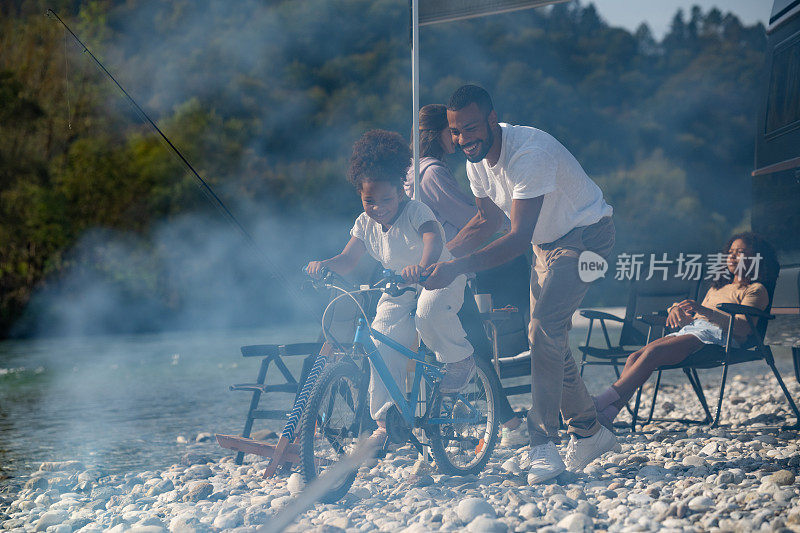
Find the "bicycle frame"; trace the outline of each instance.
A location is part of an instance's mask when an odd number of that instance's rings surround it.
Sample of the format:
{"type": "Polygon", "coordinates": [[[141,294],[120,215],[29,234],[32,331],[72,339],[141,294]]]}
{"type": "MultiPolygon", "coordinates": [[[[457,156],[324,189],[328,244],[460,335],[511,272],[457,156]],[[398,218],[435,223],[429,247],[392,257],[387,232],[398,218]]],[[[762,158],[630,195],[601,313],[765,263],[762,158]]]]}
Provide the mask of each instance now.
{"type": "MultiPolygon", "coordinates": [[[[363,346],[365,355],[373,365],[408,427],[415,427],[414,407],[417,403],[420,389],[422,377],[434,391],[438,390],[438,379],[443,375],[440,366],[426,362],[424,358],[424,352],[421,345],[416,353],[389,337],[368,327],[364,317],[359,317],[353,343],[363,346]],[[415,361],[415,373],[410,398],[407,399],[390,373],[379,351],[373,342],[373,338],[383,343],[409,359],[415,361]]],[[[459,393],[453,396],[462,401],[469,411],[468,418],[428,418],[427,423],[437,425],[453,423],[473,423],[480,417],[478,412],[463,394],[459,393]]],[[[426,408],[425,417],[429,414],[426,408]]]]}

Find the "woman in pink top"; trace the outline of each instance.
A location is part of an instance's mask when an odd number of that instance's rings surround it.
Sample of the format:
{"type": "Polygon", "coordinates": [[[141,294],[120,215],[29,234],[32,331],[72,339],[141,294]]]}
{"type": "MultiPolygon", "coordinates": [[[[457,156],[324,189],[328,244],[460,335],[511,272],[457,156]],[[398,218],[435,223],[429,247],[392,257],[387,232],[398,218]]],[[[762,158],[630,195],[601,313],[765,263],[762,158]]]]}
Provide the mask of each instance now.
{"type": "MultiPolygon", "coordinates": [[[[420,142],[420,193],[418,199],[430,207],[445,230],[445,241],[449,242],[478,211],[472,198],[460,189],[449,167],[445,161],[446,155],[453,154],[455,149],[448,125],[445,106],[441,104],[430,104],[421,108],[419,114],[420,142]]],[[[413,165],[407,173],[404,186],[407,195],[413,199],[414,187],[414,170],[413,165]]]]}
{"type": "MultiPolygon", "coordinates": [[[[716,305],[722,303],[731,303],[745,305],[764,310],[768,306],[769,296],[763,282],[774,282],[778,261],[773,247],[757,234],[746,232],[731,236],[724,250],[727,254],[727,272],[716,278],[701,304],[689,299],[675,303],[668,308],[667,326],[678,330],[648,344],[630,355],[618,380],[607,389],[594,398],[599,421],[608,427],[636,390],[645,383],[655,369],[664,365],[678,364],[707,344],[724,345],[729,316],[717,310],[716,305]],[[759,257],[757,270],[752,259],[759,257]]],[[[733,340],[744,343],[751,333],[749,325],[743,315],[737,315],[733,323],[733,340]]]]}

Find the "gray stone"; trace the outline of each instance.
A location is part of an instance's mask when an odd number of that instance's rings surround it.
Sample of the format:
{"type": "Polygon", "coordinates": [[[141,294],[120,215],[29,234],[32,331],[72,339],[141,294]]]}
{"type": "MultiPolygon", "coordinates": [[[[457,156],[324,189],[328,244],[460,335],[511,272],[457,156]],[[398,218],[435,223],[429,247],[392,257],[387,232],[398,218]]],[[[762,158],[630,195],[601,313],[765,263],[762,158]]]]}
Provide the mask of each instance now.
{"type": "Polygon", "coordinates": [[[163,527],[151,525],[143,525],[145,526],[134,525],[129,529],[125,529],[126,533],[165,533],[168,531],[163,527]]]}
{"type": "Polygon", "coordinates": [[[186,480],[190,480],[205,479],[213,475],[211,468],[206,465],[197,464],[192,466],[187,469],[184,475],[186,480]]]}
{"type": "Polygon", "coordinates": [[[770,435],[758,435],[760,436],[756,436],[754,440],[758,441],[769,446],[773,446],[777,444],[778,442],[776,438],[774,436],[770,435]]]}
{"type": "Polygon", "coordinates": [[[566,496],[574,500],[586,500],[586,495],[582,488],[573,488],[566,491],[566,496]]]}
{"type": "Polygon", "coordinates": [[[213,440],[213,436],[211,433],[205,432],[201,432],[196,436],[195,441],[195,442],[200,443],[205,442],[209,442],[213,440]]]}
{"type": "Polygon", "coordinates": [[[780,470],[775,472],[769,476],[771,481],[777,485],[783,486],[784,485],[792,485],[795,481],[795,477],[794,473],[788,470],[780,470]]]}
{"type": "Polygon", "coordinates": [[[296,494],[302,491],[304,487],[304,483],[302,475],[298,473],[292,473],[287,481],[287,488],[291,494],[296,494]]]}
{"type": "Polygon", "coordinates": [[[434,484],[434,480],[431,475],[425,474],[419,475],[412,475],[408,478],[408,482],[415,487],[426,487],[430,486],[434,484]]]}
{"type": "Polygon", "coordinates": [[[35,531],[45,531],[48,527],[60,524],[69,519],[69,513],[65,510],[55,510],[51,511],[48,511],[42,514],[36,522],[35,527],[35,531]]]}
{"type": "Polygon", "coordinates": [[[566,492],[558,485],[550,485],[546,486],[543,491],[542,495],[548,498],[554,495],[558,494],[562,495],[566,492]]]}
{"type": "Polygon", "coordinates": [[[532,503],[526,503],[519,508],[519,515],[524,518],[527,519],[535,518],[541,516],[541,512],[536,504],[532,503]]]}
{"type": "Polygon", "coordinates": [[[735,478],[733,473],[729,471],[721,471],[717,476],[716,481],[717,485],[731,484],[734,483],[735,478]]]}
{"type": "Polygon", "coordinates": [[[207,454],[195,451],[190,451],[183,455],[180,461],[182,465],[187,466],[198,464],[203,464],[208,463],[213,461],[213,458],[207,454]]]}
{"type": "Polygon", "coordinates": [[[43,490],[47,489],[49,484],[48,479],[42,476],[35,476],[37,477],[32,477],[25,483],[24,488],[32,491],[39,490],[43,490]]]}
{"type": "Polygon", "coordinates": [[[261,525],[267,522],[272,516],[269,503],[250,506],[245,512],[243,521],[245,525],[261,525]]]}
{"type": "Polygon", "coordinates": [[[169,479],[164,479],[149,488],[146,493],[149,496],[156,496],[172,490],[175,488],[173,482],[169,479]]]}
{"type": "Polygon", "coordinates": [[[557,523],[558,528],[563,528],[570,532],[584,532],[593,531],[594,527],[592,518],[589,516],[578,512],[567,515],[557,523]]]}
{"type": "Polygon", "coordinates": [[[183,496],[183,501],[196,503],[201,500],[207,499],[213,492],[213,485],[207,482],[200,481],[190,484],[188,492],[183,496]]]}
{"type": "Polygon", "coordinates": [[[689,509],[696,512],[706,511],[714,507],[714,501],[708,497],[702,496],[696,496],[689,501],[688,504],[689,509]]]}
{"type": "Polygon", "coordinates": [[[458,518],[464,523],[471,523],[477,516],[484,515],[494,518],[496,515],[494,508],[482,498],[474,498],[467,498],[458,503],[456,510],[458,518]]]}
{"type": "Polygon", "coordinates": [[[41,471],[64,472],[77,472],[86,470],[84,464],[79,461],[58,461],[54,462],[43,462],[38,469],[41,471]]]}
{"type": "Polygon", "coordinates": [[[467,526],[466,530],[471,533],[506,533],[508,530],[507,525],[499,520],[484,515],[480,515],[473,519],[467,526]]]}
{"type": "Polygon", "coordinates": [[[577,502],[563,494],[556,494],[549,498],[548,502],[548,506],[553,508],[560,509],[571,510],[577,507],[577,502]]]}
{"type": "Polygon", "coordinates": [[[700,450],[700,452],[698,453],[708,456],[710,456],[717,452],[717,443],[715,442],[711,442],[707,444],[700,450]]]}
{"type": "Polygon", "coordinates": [[[591,503],[587,501],[580,501],[574,512],[587,515],[591,517],[597,517],[597,507],[591,503]]]}
{"type": "Polygon", "coordinates": [[[243,523],[243,518],[244,512],[240,509],[236,509],[230,512],[220,514],[213,520],[213,526],[222,529],[229,529],[237,527],[243,523]]]}
{"type": "Polygon", "coordinates": [[[696,455],[690,455],[683,458],[682,463],[683,466],[692,466],[697,467],[706,465],[706,460],[696,455]]]}

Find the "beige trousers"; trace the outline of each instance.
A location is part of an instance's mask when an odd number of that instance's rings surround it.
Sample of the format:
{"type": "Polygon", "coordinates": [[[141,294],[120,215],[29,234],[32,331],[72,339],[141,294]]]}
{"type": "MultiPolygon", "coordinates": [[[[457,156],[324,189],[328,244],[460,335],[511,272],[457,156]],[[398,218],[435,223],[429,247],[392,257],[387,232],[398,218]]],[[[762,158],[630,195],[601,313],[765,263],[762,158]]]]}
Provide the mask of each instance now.
{"type": "Polygon", "coordinates": [[[532,445],[544,444],[549,440],[559,443],[559,411],[566,423],[568,432],[580,437],[589,437],[600,430],[593,402],[579,373],[577,365],[570,351],[568,335],[573,315],[580,305],[590,285],[581,281],[578,274],[578,258],[581,252],[590,250],[607,259],[614,244],[615,230],[611,217],[605,217],[594,224],[576,228],[552,243],[533,245],[535,260],[531,273],[530,296],[531,321],[529,327],[529,339],[532,348],[531,371],[533,403],[527,419],[532,445]]]}

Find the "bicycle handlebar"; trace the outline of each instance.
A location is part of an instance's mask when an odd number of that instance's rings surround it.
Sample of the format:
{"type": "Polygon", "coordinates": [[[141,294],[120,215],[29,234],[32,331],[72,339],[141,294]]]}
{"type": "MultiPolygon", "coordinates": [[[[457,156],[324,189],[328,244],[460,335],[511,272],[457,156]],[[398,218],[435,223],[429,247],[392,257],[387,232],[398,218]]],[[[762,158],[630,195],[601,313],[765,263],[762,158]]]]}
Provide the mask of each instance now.
{"type": "MultiPolygon", "coordinates": [[[[407,292],[416,290],[412,287],[408,286],[400,288],[398,284],[409,284],[403,277],[397,274],[393,270],[387,269],[383,269],[381,279],[371,286],[370,289],[377,290],[384,292],[393,297],[397,297],[407,292]]],[[[321,272],[322,276],[318,279],[312,278],[312,282],[321,284],[327,286],[337,283],[340,285],[344,285],[348,288],[352,287],[351,283],[346,282],[343,278],[327,267],[322,267],[321,272]]],[[[428,277],[427,275],[420,276],[419,283],[423,283],[428,277]]],[[[303,271],[307,276],[311,277],[306,267],[303,267],[303,271]]]]}

